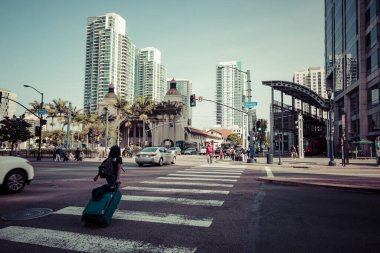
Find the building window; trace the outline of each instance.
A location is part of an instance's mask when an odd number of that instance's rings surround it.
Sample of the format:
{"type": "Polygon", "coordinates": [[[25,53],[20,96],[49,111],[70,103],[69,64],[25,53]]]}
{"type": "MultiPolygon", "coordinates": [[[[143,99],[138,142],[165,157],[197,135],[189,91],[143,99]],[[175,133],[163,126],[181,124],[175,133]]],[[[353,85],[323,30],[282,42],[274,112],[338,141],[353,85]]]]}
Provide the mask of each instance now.
{"type": "Polygon", "coordinates": [[[359,113],[359,98],[358,93],[354,93],[354,94],[350,96],[350,105],[351,115],[355,115],[359,113]]]}
{"type": "Polygon", "coordinates": [[[368,98],[368,107],[369,109],[373,107],[378,105],[379,103],[379,87],[377,84],[374,88],[373,86],[369,91],[368,98]]]}
{"type": "Polygon", "coordinates": [[[380,129],[380,112],[378,112],[368,116],[368,127],[370,132],[375,131],[379,131],[380,129]]]}
{"type": "Polygon", "coordinates": [[[373,51],[371,55],[367,59],[367,73],[369,74],[373,72],[378,69],[378,50],[374,51],[373,51]]]}

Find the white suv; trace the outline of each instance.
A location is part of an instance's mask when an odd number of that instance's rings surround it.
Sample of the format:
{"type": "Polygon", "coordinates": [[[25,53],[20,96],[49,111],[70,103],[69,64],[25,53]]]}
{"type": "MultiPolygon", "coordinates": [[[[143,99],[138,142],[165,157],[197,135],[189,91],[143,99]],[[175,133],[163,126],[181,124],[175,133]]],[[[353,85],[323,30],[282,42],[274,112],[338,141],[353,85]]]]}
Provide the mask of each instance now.
{"type": "Polygon", "coordinates": [[[33,180],[34,176],[34,168],[28,160],[19,157],[7,156],[0,156],[0,186],[6,191],[10,193],[15,193],[19,192],[24,188],[25,184],[29,184],[33,180]]]}

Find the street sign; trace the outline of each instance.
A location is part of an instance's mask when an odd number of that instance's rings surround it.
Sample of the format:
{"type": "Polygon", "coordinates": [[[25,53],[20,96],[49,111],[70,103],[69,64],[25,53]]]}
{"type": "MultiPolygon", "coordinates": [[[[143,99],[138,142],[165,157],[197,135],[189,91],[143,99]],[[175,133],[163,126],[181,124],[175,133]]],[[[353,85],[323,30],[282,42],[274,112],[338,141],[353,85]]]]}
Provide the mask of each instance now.
{"type": "Polygon", "coordinates": [[[44,107],[43,109],[39,109],[37,110],[39,115],[46,115],[47,113],[47,111],[44,107]]]}
{"type": "Polygon", "coordinates": [[[256,102],[245,102],[245,105],[244,106],[249,109],[251,109],[256,106],[257,106],[258,103],[256,102]]]}

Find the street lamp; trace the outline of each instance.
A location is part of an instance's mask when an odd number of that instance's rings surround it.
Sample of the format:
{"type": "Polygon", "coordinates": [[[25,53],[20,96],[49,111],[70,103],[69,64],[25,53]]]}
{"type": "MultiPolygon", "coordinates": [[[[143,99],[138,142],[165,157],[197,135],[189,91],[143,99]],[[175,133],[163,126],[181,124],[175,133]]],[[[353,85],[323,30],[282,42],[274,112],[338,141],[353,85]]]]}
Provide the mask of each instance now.
{"type": "Polygon", "coordinates": [[[38,92],[40,94],[41,94],[40,112],[39,114],[40,116],[40,120],[39,133],[39,141],[38,150],[37,161],[40,161],[41,159],[41,151],[42,133],[42,128],[43,124],[42,119],[43,99],[43,93],[39,91],[35,88],[32,86],[28,85],[24,85],[24,87],[31,88],[38,92]]]}
{"type": "Polygon", "coordinates": [[[331,166],[336,166],[336,164],[334,160],[334,154],[333,141],[332,128],[333,122],[332,118],[333,112],[333,99],[331,99],[332,95],[332,89],[330,88],[329,87],[326,91],[328,96],[329,104],[329,129],[330,153],[330,160],[328,165],[331,166]]]}
{"type": "Polygon", "coordinates": [[[107,107],[104,107],[103,110],[105,110],[106,122],[105,137],[105,143],[104,141],[105,149],[105,153],[107,157],[108,140],[108,127],[109,121],[108,123],[109,119],[109,111],[107,107]]]}
{"type": "MultiPolygon", "coordinates": [[[[252,109],[248,109],[248,119],[249,139],[250,156],[249,157],[247,160],[247,163],[255,163],[254,154],[255,153],[253,140],[254,138],[254,136],[252,124],[252,109]]],[[[218,69],[222,69],[226,67],[229,68],[236,70],[247,75],[248,89],[247,88],[248,94],[248,102],[251,102],[252,94],[250,74],[250,70],[244,71],[241,70],[235,67],[229,66],[218,66],[218,69]]]]}

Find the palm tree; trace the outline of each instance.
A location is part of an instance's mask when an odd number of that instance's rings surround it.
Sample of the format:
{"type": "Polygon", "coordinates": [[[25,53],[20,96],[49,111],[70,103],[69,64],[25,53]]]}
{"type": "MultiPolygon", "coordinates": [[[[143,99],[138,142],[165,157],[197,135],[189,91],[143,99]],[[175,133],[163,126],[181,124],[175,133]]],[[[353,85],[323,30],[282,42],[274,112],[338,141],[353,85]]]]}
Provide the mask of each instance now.
{"type": "MultiPolygon", "coordinates": [[[[53,101],[54,107],[55,105],[56,112],[59,116],[61,123],[62,121],[62,115],[64,115],[68,112],[68,108],[67,105],[68,101],[63,100],[59,98],[58,100],[54,99],[53,101]]],[[[63,130],[63,127],[62,128],[63,130]]]]}
{"type": "Polygon", "coordinates": [[[40,107],[41,103],[39,101],[35,100],[32,102],[28,104],[32,107],[29,109],[29,110],[34,113],[37,114],[39,109],[40,109],[40,107]]]}
{"type": "Polygon", "coordinates": [[[51,124],[51,130],[53,130],[54,123],[54,119],[57,115],[57,112],[55,107],[54,104],[50,103],[48,103],[47,106],[47,110],[48,116],[46,117],[51,117],[51,121],[50,126],[51,124]]]}
{"type": "Polygon", "coordinates": [[[132,111],[135,116],[139,117],[140,121],[141,119],[143,123],[143,142],[145,146],[146,137],[145,130],[145,123],[149,122],[148,121],[148,117],[147,115],[149,115],[151,114],[155,107],[155,104],[153,100],[150,99],[152,98],[146,97],[137,97],[134,103],[131,108],[132,111]],[[147,116],[146,117],[144,116],[141,115],[145,115],[147,116]]]}
{"type": "Polygon", "coordinates": [[[132,114],[132,110],[131,112],[130,107],[127,101],[123,99],[117,99],[116,105],[115,103],[114,106],[115,110],[116,108],[117,130],[117,145],[120,145],[120,124],[122,120],[123,117],[129,114],[130,115],[132,114]]]}

